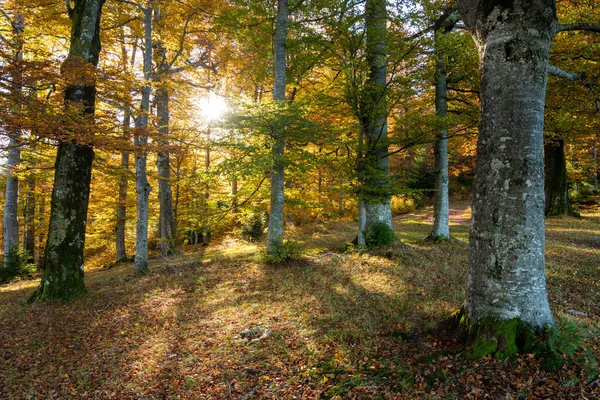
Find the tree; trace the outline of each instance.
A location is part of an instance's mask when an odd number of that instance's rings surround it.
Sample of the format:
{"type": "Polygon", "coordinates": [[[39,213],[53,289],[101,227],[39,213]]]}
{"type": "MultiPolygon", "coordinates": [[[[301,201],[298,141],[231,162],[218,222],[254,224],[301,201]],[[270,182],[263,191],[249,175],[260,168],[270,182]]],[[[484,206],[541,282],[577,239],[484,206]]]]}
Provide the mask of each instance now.
{"type": "Polygon", "coordinates": [[[474,340],[470,356],[477,357],[493,354],[497,357],[504,357],[518,350],[517,337],[531,337],[528,333],[542,333],[555,324],[549,306],[546,286],[544,253],[545,243],[543,141],[544,107],[551,40],[558,31],[576,28],[557,24],[555,0],[539,0],[490,3],[484,0],[458,0],[458,8],[479,50],[481,83],[481,112],[473,193],[473,207],[465,316],[474,340]]]}
{"type": "Polygon", "coordinates": [[[564,139],[560,139],[546,138],[544,146],[544,153],[545,179],[544,183],[545,199],[545,216],[573,215],[573,211],[568,196],[568,186],[566,165],[565,158],[565,144],[564,139]]]}
{"type": "MultiPolygon", "coordinates": [[[[18,128],[11,133],[8,145],[8,156],[6,162],[6,176],[5,203],[3,219],[4,235],[4,268],[9,268],[11,263],[16,261],[11,259],[10,254],[13,254],[17,249],[19,242],[18,204],[19,190],[19,181],[16,172],[17,167],[19,166],[21,157],[20,148],[20,133],[18,128]]],[[[11,22],[13,38],[13,54],[14,72],[12,78],[12,87],[13,97],[16,104],[13,108],[14,113],[19,113],[21,109],[20,102],[22,87],[20,65],[17,64],[22,61],[23,41],[24,15],[17,12],[14,16],[11,22]]]]}
{"type": "MultiPolygon", "coordinates": [[[[276,253],[282,243],[283,233],[284,209],[284,172],[285,128],[280,125],[273,135],[273,143],[272,148],[273,164],[271,172],[271,187],[270,210],[268,228],[268,238],[267,253],[272,254],[276,253]]],[[[288,0],[278,0],[276,24],[274,39],[274,73],[273,100],[281,106],[279,107],[284,107],[286,86],[286,54],[285,43],[288,35],[289,17],[289,13],[288,0]]]]}
{"type": "Polygon", "coordinates": [[[138,148],[135,155],[137,206],[136,237],[136,249],[134,270],[136,274],[144,274],[148,272],[148,225],[149,207],[148,203],[151,187],[148,181],[146,168],[147,162],[148,126],[150,107],[150,98],[152,86],[152,63],[153,51],[152,44],[153,0],[148,0],[146,7],[139,6],[144,16],[143,76],[144,80],[140,103],[140,114],[135,121],[135,143],[138,148]]]}
{"type": "Polygon", "coordinates": [[[359,224],[358,245],[365,245],[365,232],[375,224],[382,223],[392,229],[392,217],[390,201],[391,197],[391,190],[388,147],[386,93],[387,83],[387,13],[385,0],[368,0],[366,4],[365,15],[366,47],[366,57],[369,70],[369,74],[363,90],[360,108],[360,119],[359,158],[357,168],[360,183],[359,196],[359,224]]]}
{"type": "MultiPolygon", "coordinates": [[[[52,196],[48,237],[46,245],[41,283],[27,301],[31,302],[54,298],[70,299],[86,292],[84,281],[84,262],[83,255],[92,166],[94,152],[91,146],[77,139],[78,135],[73,135],[73,139],[68,141],[60,141],[56,158],[54,184],[52,196]]],[[[74,108],[79,112],[81,119],[74,124],[73,128],[77,129],[79,124],[87,124],[86,129],[93,124],[94,118],[96,89],[94,71],[98,63],[101,46],[100,39],[100,24],[101,12],[104,0],[74,0],[74,7],[68,2],[68,12],[72,22],[69,54],[62,67],[62,73],[68,83],[64,95],[65,107],[74,108]]]]}
{"type": "MultiPolygon", "coordinates": [[[[434,206],[433,225],[432,230],[427,239],[436,242],[445,240],[450,238],[449,224],[448,161],[448,129],[442,128],[434,144],[435,166],[435,189],[434,206]]],[[[448,111],[447,100],[448,85],[447,84],[447,69],[445,57],[438,38],[442,34],[448,33],[452,28],[452,26],[445,28],[445,32],[435,32],[436,61],[435,72],[435,103],[436,115],[441,118],[445,117],[448,111]]]]}

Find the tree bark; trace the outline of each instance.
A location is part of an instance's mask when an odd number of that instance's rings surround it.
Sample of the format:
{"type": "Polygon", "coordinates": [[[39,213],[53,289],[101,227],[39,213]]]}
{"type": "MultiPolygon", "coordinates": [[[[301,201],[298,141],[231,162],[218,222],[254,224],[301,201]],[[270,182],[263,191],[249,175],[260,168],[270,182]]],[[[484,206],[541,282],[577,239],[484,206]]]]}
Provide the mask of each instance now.
{"type": "Polygon", "coordinates": [[[483,0],[458,0],[459,10],[479,49],[481,82],[481,112],[473,193],[472,222],[470,235],[469,270],[467,282],[466,316],[473,327],[486,327],[485,331],[479,328],[474,344],[494,342],[495,345],[473,353],[482,356],[492,353],[499,357],[503,357],[517,350],[515,343],[516,332],[512,331],[501,337],[499,327],[507,321],[518,321],[534,331],[541,331],[554,324],[547,297],[544,252],[545,247],[543,145],[544,107],[550,46],[556,17],[554,0],[518,0],[500,3],[483,0]]]}
{"type": "MultiPolygon", "coordinates": [[[[449,224],[448,163],[448,135],[446,129],[442,129],[434,145],[435,161],[435,192],[433,222],[432,230],[427,239],[436,242],[443,241],[450,238],[449,224]]],[[[440,118],[446,117],[447,112],[447,79],[444,55],[439,48],[437,50],[435,96],[436,115],[440,118]]]]}
{"type": "Polygon", "coordinates": [[[136,173],[137,212],[136,233],[136,248],[134,272],[137,274],[144,274],[148,272],[148,240],[149,194],[151,187],[148,182],[146,169],[147,163],[147,155],[146,146],[148,142],[148,121],[150,109],[150,103],[152,72],[152,29],[153,1],[151,0],[144,10],[144,41],[143,62],[144,84],[142,88],[142,94],[140,108],[141,113],[136,119],[136,127],[135,144],[139,147],[136,153],[135,165],[136,173]]]}
{"type": "MultiPolygon", "coordinates": [[[[9,256],[11,252],[17,249],[19,244],[18,200],[19,194],[19,181],[15,171],[21,162],[20,141],[21,134],[20,129],[15,129],[10,135],[6,166],[5,204],[3,217],[4,259],[4,268],[10,267],[11,260],[9,256]]],[[[24,15],[16,13],[11,22],[14,46],[13,55],[13,62],[18,63],[22,60],[24,22],[24,15]]],[[[22,75],[17,66],[12,77],[13,83],[12,93],[15,103],[13,110],[16,114],[21,114],[21,81],[22,75]]]]}
{"type": "Polygon", "coordinates": [[[28,259],[28,263],[35,263],[35,220],[36,198],[36,179],[35,175],[31,174],[26,179],[27,186],[26,203],[24,209],[24,222],[23,247],[27,254],[28,259]]]}
{"type": "MultiPolygon", "coordinates": [[[[157,155],[159,213],[159,220],[158,233],[159,247],[163,256],[173,255],[175,251],[176,223],[173,210],[173,197],[171,185],[170,155],[166,149],[161,149],[157,155]]],[[[166,147],[169,143],[169,133],[170,113],[169,104],[170,98],[169,77],[170,67],[167,57],[167,50],[160,39],[155,42],[155,52],[154,56],[158,67],[158,72],[156,75],[158,85],[155,95],[156,110],[158,123],[158,129],[160,137],[160,144],[166,147]]],[[[155,25],[159,32],[164,28],[160,11],[160,7],[157,3],[154,11],[155,25]]]]}
{"type": "MultiPolygon", "coordinates": [[[[119,191],[116,218],[117,219],[115,228],[116,260],[117,263],[127,258],[125,238],[127,207],[127,193],[128,183],[129,161],[129,151],[121,151],[121,174],[119,178],[119,191]]],[[[123,136],[126,140],[130,140],[130,134],[131,114],[126,111],[123,120],[123,136]]]]}
{"type": "MultiPolygon", "coordinates": [[[[70,299],[86,292],[84,281],[84,260],[83,256],[92,166],[94,152],[91,146],[72,141],[59,143],[55,167],[54,185],[52,195],[49,229],[43,264],[43,271],[40,285],[28,300],[31,302],[54,298],[70,299]]],[[[62,67],[62,72],[69,82],[64,95],[66,106],[82,104],[82,117],[92,124],[94,117],[96,88],[93,73],[97,65],[101,47],[100,38],[100,23],[101,11],[104,0],[74,0],[74,8],[69,8],[69,15],[72,21],[70,48],[68,56],[62,67]],[[81,70],[82,63],[91,67],[88,73],[73,78],[72,72],[81,70]]]]}
{"type": "Polygon", "coordinates": [[[390,173],[388,150],[386,92],[387,80],[387,13],[385,0],[367,0],[365,17],[367,42],[366,49],[366,55],[369,68],[369,75],[366,85],[361,111],[365,129],[365,143],[366,149],[364,157],[364,202],[366,218],[365,230],[369,229],[374,223],[383,223],[392,228],[390,173]]]}
{"type": "MultiPolygon", "coordinates": [[[[276,253],[282,243],[283,237],[284,207],[284,158],[285,142],[284,127],[277,127],[273,133],[273,143],[271,151],[273,158],[273,163],[270,180],[271,186],[270,209],[268,231],[267,255],[276,253]]],[[[286,54],[285,43],[287,39],[289,22],[289,15],[288,0],[278,0],[277,17],[274,42],[274,77],[273,100],[282,107],[284,107],[286,86],[286,54]]]]}
{"type": "MultiPolygon", "coordinates": [[[[158,182],[159,214],[159,244],[162,255],[165,256],[173,254],[175,249],[176,223],[173,212],[173,198],[171,186],[170,156],[168,152],[161,150],[157,156],[158,182]]],[[[155,97],[156,101],[159,128],[162,144],[167,146],[169,131],[169,93],[168,88],[161,86],[157,88],[155,97]]]]}
{"type": "Polygon", "coordinates": [[[545,189],[545,216],[573,215],[573,213],[568,195],[568,186],[566,165],[563,139],[552,139],[548,138],[544,145],[545,189]]]}

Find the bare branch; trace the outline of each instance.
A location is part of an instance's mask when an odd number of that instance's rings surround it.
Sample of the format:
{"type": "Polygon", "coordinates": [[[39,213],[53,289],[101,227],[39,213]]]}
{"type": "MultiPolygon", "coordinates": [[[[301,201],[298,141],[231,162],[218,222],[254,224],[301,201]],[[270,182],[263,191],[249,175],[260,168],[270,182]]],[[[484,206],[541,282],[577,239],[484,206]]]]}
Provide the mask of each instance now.
{"type": "Polygon", "coordinates": [[[583,80],[587,79],[584,73],[574,73],[566,71],[558,67],[550,65],[548,68],[548,73],[551,75],[565,79],[573,81],[583,80]]]}
{"type": "Polygon", "coordinates": [[[600,33],[600,24],[586,23],[578,23],[576,24],[557,24],[554,30],[554,34],[567,31],[584,31],[600,33]]]}

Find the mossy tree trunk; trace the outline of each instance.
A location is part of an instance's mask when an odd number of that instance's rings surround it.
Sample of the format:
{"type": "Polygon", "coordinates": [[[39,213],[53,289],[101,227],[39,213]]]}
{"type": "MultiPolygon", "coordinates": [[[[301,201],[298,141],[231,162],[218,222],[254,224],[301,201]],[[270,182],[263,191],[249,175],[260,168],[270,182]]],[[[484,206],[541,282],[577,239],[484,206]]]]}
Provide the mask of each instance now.
{"type": "Polygon", "coordinates": [[[392,228],[390,169],[388,153],[387,112],[386,98],[387,76],[387,17],[386,0],[367,0],[365,12],[366,38],[366,54],[369,71],[369,75],[364,88],[360,108],[361,125],[364,130],[364,142],[362,158],[360,162],[359,174],[361,181],[360,195],[364,201],[364,216],[365,220],[359,237],[374,224],[383,223],[392,228]]]}
{"type": "Polygon", "coordinates": [[[544,149],[545,183],[545,216],[573,215],[573,213],[568,195],[568,183],[563,139],[557,139],[547,138],[545,142],[544,149]]]}
{"type": "Polygon", "coordinates": [[[479,49],[481,82],[481,112],[473,193],[472,218],[465,312],[475,338],[474,344],[485,343],[487,349],[477,355],[496,354],[505,356],[516,351],[516,347],[506,346],[515,340],[516,330],[505,331],[501,326],[514,319],[537,333],[554,324],[548,301],[545,274],[544,250],[545,246],[543,142],[544,110],[549,52],[556,21],[554,0],[516,0],[512,2],[489,2],[485,0],[458,0],[459,10],[479,49]]]}
{"type": "MultiPolygon", "coordinates": [[[[55,167],[54,185],[52,194],[49,229],[44,258],[42,278],[39,286],[29,299],[30,302],[56,298],[70,299],[85,293],[83,255],[92,165],[94,154],[91,146],[78,143],[74,140],[59,143],[55,167]]],[[[81,118],[86,123],[93,123],[96,92],[94,70],[97,65],[101,46],[100,39],[100,23],[101,11],[104,0],[74,0],[74,8],[69,8],[69,15],[72,21],[71,38],[69,54],[62,67],[63,74],[69,83],[64,96],[66,106],[81,105],[81,118]],[[82,63],[85,67],[82,75],[82,63]]],[[[75,132],[75,137],[86,133],[75,132]]]]}
{"type": "MultiPolygon", "coordinates": [[[[284,180],[285,134],[283,127],[277,127],[273,133],[273,143],[271,151],[273,162],[270,179],[271,187],[270,207],[268,227],[268,231],[267,254],[273,254],[277,252],[282,242],[283,238],[284,206],[284,196],[285,184],[284,180]]],[[[274,76],[273,99],[276,103],[280,103],[284,107],[286,86],[286,51],[285,44],[288,36],[289,18],[289,13],[288,0],[278,0],[277,5],[277,15],[274,42],[274,76]]]]}

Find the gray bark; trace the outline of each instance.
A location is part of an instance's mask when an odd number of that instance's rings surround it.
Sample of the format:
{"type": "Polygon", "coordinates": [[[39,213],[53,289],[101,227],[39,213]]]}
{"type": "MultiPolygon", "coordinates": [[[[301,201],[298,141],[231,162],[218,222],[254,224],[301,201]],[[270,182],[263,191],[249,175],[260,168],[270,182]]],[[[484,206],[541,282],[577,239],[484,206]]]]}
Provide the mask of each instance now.
{"type": "MultiPolygon", "coordinates": [[[[4,259],[4,267],[9,267],[9,253],[19,245],[18,199],[19,193],[19,181],[14,169],[18,168],[21,161],[20,144],[20,129],[15,129],[10,135],[6,166],[5,204],[3,217],[4,259]]],[[[23,44],[22,40],[24,25],[24,16],[20,14],[16,14],[11,22],[14,45],[13,53],[13,61],[17,63],[22,60],[22,54],[23,44]]],[[[13,94],[16,104],[12,110],[18,114],[21,112],[20,96],[21,98],[21,73],[15,68],[16,72],[12,78],[14,82],[13,87],[13,94]]]]}
{"type": "MultiPolygon", "coordinates": [[[[271,186],[270,209],[268,231],[268,236],[267,253],[272,254],[276,252],[281,244],[283,239],[284,205],[284,156],[285,144],[284,127],[277,127],[273,133],[273,145],[271,150],[273,158],[273,163],[270,180],[271,186]]],[[[277,17],[274,41],[274,77],[273,100],[278,103],[283,107],[285,102],[286,80],[286,54],[285,43],[288,35],[289,17],[288,0],[278,0],[277,17]]]]}
{"type": "Polygon", "coordinates": [[[367,0],[365,21],[367,38],[366,55],[369,68],[369,76],[364,89],[365,93],[362,100],[362,117],[365,130],[365,150],[363,170],[364,183],[363,188],[365,204],[366,222],[365,229],[369,229],[374,223],[384,223],[392,229],[392,219],[390,191],[390,173],[388,153],[387,115],[386,96],[387,74],[387,13],[385,0],[367,0]]]}
{"type": "Polygon", "coordinates": [[[137,274],[144,274],[148,272],[148,238],[149,194],[151,187],[148,182],[146,169],[147,165],[147,155],[146,146],[148,142],[148,122],[150,103],[152,72],[152,21],[153,11],[152,0],[148,6],[144,9],[144,40],[143,63],[144,85],[142,89],[142,95],[140,107],[141,113],[136,119],[136,128],[135,143],[139,148],[136,153],[135,165],[136,173],[137,212],[136,233],[136,248],[134,272],[137,274]]]}
{"type": "Polygon", "coordinates": [[[502,320],[517,318],[539,331],[554,322],[549,306],[546,285],[544,252],[545,242],[544,199],[543,140],[544,108],[550,45],[556,20],[554,0],[520,0],[496,5],[483,0],[458,0],[459,10],[479,49],[481,67],[481,109],[473,199],[466,309],[470,321],[475,324],[487,317],[502,320]]]}
{"type": "MultiPolygon", "coordinates": [[[[448,135],[446,129],[442,129],[434,145],[435,161],[435,192],[433,222],[433,227],[428,239],[434,242],[450,238],[449,224],[448,163],[448,135]]],[[[441,118],[445,117],[447,113],[447,78],[444,57],[440,49],[437,49],[436,72],[435,99],[436,115],[441,118]]]]}
{"type": "MultiPolygon", "coordinates": [[[[59,143],[55,166],[55,173],[50,214],[50,221],[43,265],[43,272],[40,285],[29,299],[30,302],[53,298],[69,299],[85,293],[84,276],[84,259],[85,229],[86,225],[92,167],[94,155],[93,149],[88,145],[80,144],[74,141],[59,143]]],[[[80,69],[82,62],[96,68],[100,50],[100,19],[103,0],[74,0],[74,8],[69,8],[69,15],[72,21],[71,38],[69,53],[62,67],[63,73],[68,74],[72,68],[80,69]]],[[[82,117],[92,124],[94,119],[96,86],[93,77],[87,76],[69,84],[65,92],[65,104],[82,104],[82,117]]]]}

